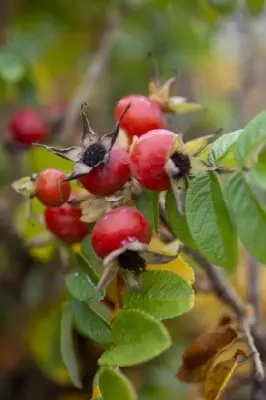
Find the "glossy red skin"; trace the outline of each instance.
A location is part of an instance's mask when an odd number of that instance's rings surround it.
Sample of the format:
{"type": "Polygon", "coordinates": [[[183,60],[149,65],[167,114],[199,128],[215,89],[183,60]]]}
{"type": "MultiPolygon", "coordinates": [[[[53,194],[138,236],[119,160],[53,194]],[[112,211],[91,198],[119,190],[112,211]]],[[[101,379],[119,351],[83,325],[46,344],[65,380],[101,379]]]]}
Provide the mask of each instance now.
{"type": "Polygon", "coordinates": [[[156,129],[161,129],[165,128],[165,118],[160,106],[156,102],[152,101],[147,97],[140,95],[129,95],[131,96],[126,96],[119,100],[116,106],[115,111],[115,116],[118,121],[126,107],[130,102],[131,106],[124,116],[120,124],[123,129],[127,131],[130,136],[141,136],[151,130],[156,129]]]}
{"type": "Polygon", "coordinates": [[[66,202],[70,195],[71,190],[71,186],[69,182],[61,182],[66,178],[66,174],[59,170],[54,168],[48,168],[40,173],[36,181],[36,196],[45,206],[52,207],[57,207],[66,202]]]}
{"type": "Polygon", "coordinates": [[[125,207],[127,206],[114,209],[99,220],[95,225],[92,231],[91,239],[93,248],[98,256],[103,259],[108,255],[119,248],[128,243],[135,240],[146,244],[150,242],[151,236],[151,229],[145,217],[135,207],[125,207]]]}
{"type": "Polygon", "coordinates": [[[149,132],[140,138],[139,138],[130,155],[130,162],[132,174],[138,181],[141,185],[151,190],[158,191],[166,190],[170,188],[170,180],[165,170],[165,166],[169,156],[169,153],[176,137],[175,133],[167,130],[154,130],[149,132]]]}
{"type": "Polygon", "coordinates": [[[45,123],[41,117],[38,112],[33,109],[22,109],[14,114],[11,119],[9,125],[9,129],[12,139],[25,145],[29,145],[36,142],[42,142],[47,136],[47,128],[45,123]]]}
{"type": "Polygon", "coordinates": [[[117,146],[114,146],[109,155],[109,160],[106,165],[93,168],[89,174],[85,176],[80,178],[79,181],[85,189],[86,189],[91,193],[97,196],[105,196],[110,195],[114,193],[123,187],[125,183],[129,180],[131,173],[129,159],[129,154],[123,149],[117,146]]]}
{"type": "Polygon", "coordinates": [[[83,238],[87,235],[89,231],[88,224],[80,220],[81,214],[81,209],[72,205],[68,203],[65,203],[59,207],[47,207],[45,210],[44,215],[47,228],[56,236],[66,243],[69,244],[77,243],[81,242],[83,238]]]}

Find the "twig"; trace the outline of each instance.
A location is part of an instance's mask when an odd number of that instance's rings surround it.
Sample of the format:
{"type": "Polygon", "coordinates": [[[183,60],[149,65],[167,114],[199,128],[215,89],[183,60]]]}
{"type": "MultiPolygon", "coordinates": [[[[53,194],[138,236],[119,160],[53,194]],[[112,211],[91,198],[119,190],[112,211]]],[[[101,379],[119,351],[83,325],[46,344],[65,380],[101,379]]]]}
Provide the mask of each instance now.
{"type": "Polygon", "coordinates": [[[129,2],[124,2],[123,6],[111,13],[106,22],[104,31],[98,48],[93,56],[82,80],[73,97],[73,99],[66,114],[60,137],[61,144],[69,144],[74,128],[76,119],[80,111],[81,104],[85,102],[85,101],[90,102],[93,97],[100,80],[107,68],[111,53],[116,41],[124,20],[131,8],[129,2]]]}
{"type": "Polygon", "coordinates": [[[252,305],[254,310],[254,314],[255,322],[259,323],[260,310],[259,297],[259,267],[256,261],[252,255],[249,255],[249,300],[252,305]]]}
{"type": "Polygon", "coordinates": [[[191,248],[186,245],[182,245],[180,250],[192,258],[199,266],[203,268],[209,278],[213,288],[218,297],[222,299],[237,315],[241,320],[246,314],[246,306],[244,302],[233,289],[230,284],[221,272],[218,267],[210,263],[201,253],[196,250],[191,248]]]}
{"type": "Polygon", "coordinates": [[[230,284],[221,272],[217,266],[211,263],[199,252],[183,244],[179,250],[182,251],[193,259],[198,265],[204,269],[211,282],[213,289],[219,298],[221,298],[236,314],[238,316],[241,327],[252,354],[254,366],[254,375],[253,400],[258,399],[258,391],[262,391],[262,383],[265,378],[264,370],[260,355],[254,342],[254,339],[251,330],[254,323],[254,319],[250,320],[246,312],[247,308],[244,302],[233,289],[230,284]]]}
{"type": "Polygon", "coordinates": [[[258,382],[262,382],[265,378],[265,375],[263,365],[258,351],[254,342],[254,339],[251,332],[251,327],[246,318],[245,317],[242,321],[241,326],[247,342],[252,352],[253,359],[254,365],[254,380],[258,382]]]}

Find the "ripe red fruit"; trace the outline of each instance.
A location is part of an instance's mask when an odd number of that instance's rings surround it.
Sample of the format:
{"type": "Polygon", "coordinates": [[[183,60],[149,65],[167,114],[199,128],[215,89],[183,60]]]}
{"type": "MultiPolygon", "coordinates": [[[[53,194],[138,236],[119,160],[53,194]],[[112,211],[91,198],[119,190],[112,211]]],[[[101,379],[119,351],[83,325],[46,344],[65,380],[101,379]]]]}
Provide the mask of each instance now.
{"type": "Polygon", "coordinates": [[[38,112],[33,109],[27,109],[27,108],[19,111],[14,114],[11,119],[9,123],[9,130],[13,140],[25,145],[29,145],[35,142],[40,142],[44,140],[47,136],[47,128],[44,121],[38,113],[38,112]]]}
{"type": "Polygon", "coordinates": [[[96,223],[92,231],[91,239],[93,248],[98,256],[103,259],[111,253],[131,242],[136,241],[145,244],[149,244],[151,237],[151,230],[148,222],[141,212],[140,212],[135,208],[125,206],[114,209],[96,223]]]}
{"type": "Polygon", "coordinates": [[[49,230],[56,236],[63,241],[69,244],[78,243],[87,235],[89,231],[88,224],[80,220],[81,216],[81,209],[69,203],[65,203],[59,207],[47,207],[44,214],[46,225],[49,230]]]}
{"type": "Polygon", "coordinates": [[[151,100],[147,97],[140,95],[129,95],[131,96],[126,96],[119,100],[116,106],[115,111],[115,116],[118,121],[126,107],[130,102],[131,106],[127,112],[121,122],[121,128],[127,131],[130,136],[140,136],[146,133],[151,130],[156,129],[163,129],[165,126],[165,119],[162,111],[160,107],[156,102],[151,100]]]}
{"type": "Polygon", "coordinates": [[[71,190],[71,186],[69,182],[62,182],[66,178],[66,174],[59,170],[54,168],[48,168],[39,174],[35,184],[35,194],[38,199],[46,206],[51,207],[57,207],[66,202],[70,195],[71,190]]]}
{"type": "Polygon", "coordinates": [[[109,159],[106,165],[102,165],[94,168],[89,172],[89,174],[82,177],[79,180],[83,187],[93,194],[97,196],[106,196],[112,194],[123,187],[130,177],[131,171],[130,172],[129,156],[127,152],[123,149],[115,145],[109,153],[109,159]]]}
{"type": "Polygon", "coordinates": [[[130,156],[131,171],[134,176],[142,186],[152,190],[160,191],[169,189],[170,185],[170,180],[165,168],[168,159],[173,145],[177,135],[170,131],[164,130],[154,130],[149,132],[138,140],[133,149],[130,156]]]}

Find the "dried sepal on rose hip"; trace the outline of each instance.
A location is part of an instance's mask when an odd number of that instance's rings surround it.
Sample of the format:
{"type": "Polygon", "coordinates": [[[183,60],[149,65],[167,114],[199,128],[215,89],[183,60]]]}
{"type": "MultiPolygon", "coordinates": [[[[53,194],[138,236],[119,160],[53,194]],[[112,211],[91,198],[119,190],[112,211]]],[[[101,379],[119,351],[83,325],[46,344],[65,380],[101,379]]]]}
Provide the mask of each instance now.
{"type": "MultiPolygon", "coordinates": [[[[164,191],[172,188],[173,192],[175,196],[180,213],[184,214],[184,208],[185,194],[188,184],[188,180],[195,174],[200,171],[207,169],[206,165],[193,156],[194,150],[191,155],[191,142],[184,143],[179,135],[167,130],[153,130],[139,138],[131,150],[130,157],[131,171],[136,180],[143,186],[151,190],[158,191],[164,191]]],[[[208,136],[208,139],[203,140],[202,144],[205,148],[207,140],[212,136],[208,136]]]]}
{"type": "Polygon", "coordinates": [[[81,108],[82,125],[83,129],[81,139],[81,146],[75,146],[65,149],[59,149],[38,143],[34,144],[40,146],[62,158],[66,159],[75,163],[72,171],[65,180],[68,181],[78,179],[88,174],[95,168],[100,166],[107,165],[110,158],[110,154],[116,141],[119,131],[121,121],[129,109],[131,105],[129,104],[125,107],[121,116],[113,132],[107,134],[100,138],[91,128],[87,116],[84,111],[85,104],[83,104],[81,108]]]}
{"type": "Polygon", "coordinates": [[[112,195],[103,197],[96,196],[88,192],[80,192],[78,195],[78,200],[82,213],[81,220],[88,223],[92,223],[98,220],[113,209],[119,207],[123,205],[128,205],[132,204],[132,197],[135,189],[131,187],[133,186],[132,182],[128,182],[122,189],[116,192],[112,195]]]}
{"type": "Polygon", "coordinates": [[[177,78],[173,77],[169,79],[165,82],[161,84],[157,78],[153,77],[149,84],[149,98],[158,104],[164,112],[168,113],[183,114],[196,111],[203,109],[202,105],[194,102],[190,102],[187,98],[181,96],[177,96],[173,95],[173,89],[177,82],[177,78]]]}
{"type": "Polygon", "coordinates": [[[140,290],[142,283],[142,274],[146,269],[146,264],[160,264],[170,262],[178,256],[171,256],[163,255],[154,251],[150,250],[148,245],[151,239],[151,229],[144,215],[135,208],[125,206],[114,209],[98,221],[93,228],[91,236],[92,245],[97,255],[103,260],[104,270],[97,288],[98,290],[106,286],[112,279],[117,272],[121,273],[128,288],[132,290],[140,290]]]}

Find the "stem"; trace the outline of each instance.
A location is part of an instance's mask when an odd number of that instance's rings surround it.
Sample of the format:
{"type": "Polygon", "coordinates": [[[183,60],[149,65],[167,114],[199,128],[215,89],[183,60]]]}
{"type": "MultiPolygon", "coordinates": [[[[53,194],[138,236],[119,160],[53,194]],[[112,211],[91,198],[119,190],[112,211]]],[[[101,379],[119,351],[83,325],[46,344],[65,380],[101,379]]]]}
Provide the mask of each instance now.
{"type": "Polygon", "coordinates": [[[213,289],[219,298],[221,298],[236,314],[240,319],[246,316],[246,306],[244,302],[238,295],[227,280],[218,267],[212,264],[199,252],[191,248],[186,245],[182,245],[179,251],[183,252],[189,256],[202,268],[203,268],[211,282],[213,289]]]}
{"type": "Polygon", "coordinates": [[[253,390],[252,400],[260,400],[266,397],[257,396],[262,393],[262,386],[265,376],[263,365],[259,353],[255,344],[253,335],[251,329],[254,323],[254,319],[251,320],[247,313],[246,303],[240,298],[217,266],[211,263],[199,252],[185,245],[181,245],[180,250],[189,256],[202,268],[203,268],[209,278],[213,288],[218,297],[222,299],[237,315],[244,335],[252,353],[253,361],[254,365],[253,390]]]}
{"type": "Polygon", "coordinates": [[[254,309],[254,315],[256,324],[257,323],[259,323],[260,315],[259,293],[260,286],[259,283],[259,267],[256,261],[253,256],[249,255],[249,300],[252,305],[254,309]]]}

